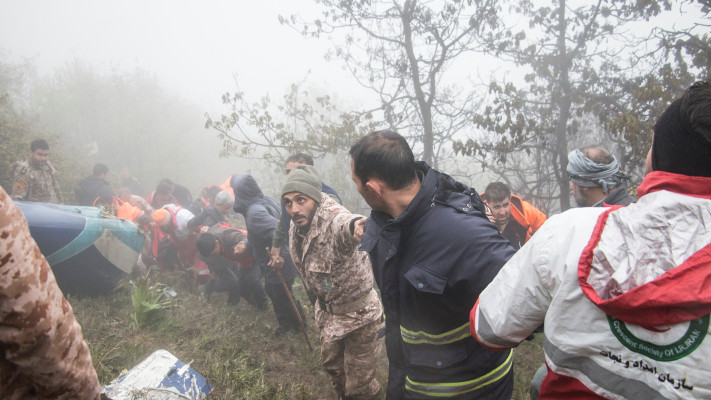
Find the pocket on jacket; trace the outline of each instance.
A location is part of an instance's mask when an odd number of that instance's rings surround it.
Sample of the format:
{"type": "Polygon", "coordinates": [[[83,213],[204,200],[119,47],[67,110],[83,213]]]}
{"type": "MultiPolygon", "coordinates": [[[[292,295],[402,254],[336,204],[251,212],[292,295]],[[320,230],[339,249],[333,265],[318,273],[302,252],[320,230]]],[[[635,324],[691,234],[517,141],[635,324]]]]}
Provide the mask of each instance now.
{"type": "Polygon", "coordinates": [[[320,285],[322,290],[329,291],[333,289],[333,283],[331,277],[331,265],[332,264],[320,261],[308,263],[307,269],[309,272],[317,275],[320,285]]]}
{"type": "Polygon", "coordinates": [[[406,350],[409,354],[409,362],[414,365],[435,368],[446,368],[466,360],[468,356],[467,346],[463,343],[454,343],[449,345],[439,346],[408,345],[406,350]]]}
{"type": "Polygon", "coordinates": [[[435,294],[441,294],[444,292],[447,282],[447,278],[437,274],[415,263],[404,276],[415,289],[421,292],[435,294]]]}

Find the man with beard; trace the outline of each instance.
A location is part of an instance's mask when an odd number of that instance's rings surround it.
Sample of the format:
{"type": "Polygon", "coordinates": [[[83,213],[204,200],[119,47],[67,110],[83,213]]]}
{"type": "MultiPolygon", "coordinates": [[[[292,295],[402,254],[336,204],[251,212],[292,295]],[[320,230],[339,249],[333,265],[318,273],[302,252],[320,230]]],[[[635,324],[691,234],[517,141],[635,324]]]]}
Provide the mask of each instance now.
{"type": "Polygon", "coordinates": [[[31,142],[29,157],[27,160],[15,163],[11,174],[12,184],[12,189],[11,198],[14,200],[22,200],[55,203],[62,203],[63,199],[61,190],[55,174],[55,170],[49,161],[49,146],[46,140],[42,139],[38,139],[31,142]]]}
{"type": "Polygon", "coordinates": [[[625,182],[631,178],[621,171],[616,157],[612,155],[602,147],[593,146],[575,150],[569,153],[567,170],[570,181],[570,188],[578,207],[601,207],[605,205],[628,205],[636,201],[633,197],[628,194],[625,182]]]}
{"type": "MultiPolygon", "coordinates": [[[[288,247],[288,233],[291,221],[290,216],[286,210],[284,203],[282,201],[281,208],[281,213],[280,222],[276,229],[273,237],[272,246],[270,253],[271,263],[279,262],[277,263],[291,264],[292,261],[287,250],[282,259],[281,247],[288,247]]],[[[288,157],[285,163],[285,175],[288,176],[291,171],[296,167],[302,165],[314,166],[314,161],[312,157],[304,153],[296,153],[288,157]]],[[[340,204],[341,202],[340,197],[334,189],[322,182],[321,185],[321,191],[327,194],[340,204]]],[[[312,306],[315,305],[316,297],[310,290],[307,290],[307,294],[312,306]]]]}
{"type": "Polygon", "coordinates": [[[322,364],[328,375],[339,399],[357,399],[364,400],[377,398],[381,387],[376,378],[376,368],[381,348],[377,338],[382,312],[382,306],[373,287],[374,280],[367,254],[357,250],[365,220],[363,216],[353,214],[322,191],[322,186],[316,169],[312,166],[298,166],[291,171],[282,189],[282,200],[293,222],[289,230],[289,247],[293,261],[305,284],[316,296],[316,323],[320,330],[322,364]]]}

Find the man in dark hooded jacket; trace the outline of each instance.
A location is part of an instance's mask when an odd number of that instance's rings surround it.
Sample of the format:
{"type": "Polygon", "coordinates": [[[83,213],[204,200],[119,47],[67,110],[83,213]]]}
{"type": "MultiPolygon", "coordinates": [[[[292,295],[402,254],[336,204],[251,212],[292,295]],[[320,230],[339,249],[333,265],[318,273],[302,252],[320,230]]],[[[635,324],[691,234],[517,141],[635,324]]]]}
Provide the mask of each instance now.
{"type": "Polygon", "coordinates": [[[369,252],[376,281],[380,289],[386,317],[385,339],[389,363],[387,400],[468,399],[506,400],[511,397],[513,385],[512,355],[510,351],[492,352],[479,345],[468,333],[468,307],[473,306],[474,301],[515,251],[486,216],[483,203],[476,191],[421,162],[416,163],[410,147],[402,136],[392,131],[377,131],[367,135],[354,144],[350,149],[352,177],[360,194],[373,210],[365,225],[360,249],[369,252]]]}
{"type": "MultiPolygon", "coordinates": [[[[263,194],[255,179],[249,174],[232,175],[230,183],[235,195],[234,210],[244,216],[248,233],[248,246],[253,254],[255,263],[261,270],[265,278],[265,289],[272,302],[273,307],[279,326],[275,333],[281,335],[299,331],[299,322],[287,295],[279,278],[272,268],[268,266],[270,259],[268,248],[271,246],[274,232],[279,222],[280,214],[280,207],[276,200],[263,194]]],[[[290,291],[297,273],[292,264],[281,269],[281,275],[290,291]]],[[[301,311],[301,305],[297,302],[297,308],[301,311]]],[[[283,249],[284,253],[282,257],[286,255],[287,249],[283,249]]]]}

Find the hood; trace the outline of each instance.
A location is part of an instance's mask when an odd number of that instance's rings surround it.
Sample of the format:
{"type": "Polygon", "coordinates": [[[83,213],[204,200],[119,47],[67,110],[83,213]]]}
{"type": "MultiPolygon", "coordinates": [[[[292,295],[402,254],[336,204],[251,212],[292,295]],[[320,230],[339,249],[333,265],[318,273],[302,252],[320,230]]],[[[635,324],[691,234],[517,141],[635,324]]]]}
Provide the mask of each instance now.
{"type": "Polygon", "coordinates": [[[644,326],[658,326],[694,320],[711,313],[711,228],[711,200],[707,196],[687,195],[686,192],[711,191],[711,178],[703,182],[706,189],[699,188],[698,176],[691,181],[684,181],[680,175],[668,180],[674,184],[665,187],[664,180],[671,177],[652,173],[647,177],[640,188],[654,187],[653,191],[643,190],[644,194],[637,203],[629,206],[612,208],[601,214],[579,261],[578,274],[581,287],[586,296],[608,315],[626,322],[644,326]]]}
{"type": "Polygon", "coordinates": [[[233,208],[235,211],[244,215],[247,209],[250,205],[263,198],[264,196],[259,186],[254,178],[248,174],[238,174],[232,176],[230,180],[230,185],[234,191],[235,201],[233,208]]]}
{"type": "Polygon", "coordinates": [[[432,168],[422,160],[415,163],[416,170],[422,182],[421,188],[408,206],[397,219],[398,223],[406,226],[415,221],[435,203],[454,208],[462,212],[476,215],[488,220],[485,215],[485,208],[483,201],[475,190],[445,174],[432,168]]]}

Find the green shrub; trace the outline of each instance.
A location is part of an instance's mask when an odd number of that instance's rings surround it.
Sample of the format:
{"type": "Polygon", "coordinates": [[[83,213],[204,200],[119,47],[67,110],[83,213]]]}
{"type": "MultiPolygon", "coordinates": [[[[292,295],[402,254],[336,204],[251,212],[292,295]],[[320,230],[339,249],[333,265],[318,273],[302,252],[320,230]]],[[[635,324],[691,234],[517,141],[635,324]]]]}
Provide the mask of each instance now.
{"type": "Polygon", "coordinates": [[[146,322],[154,322],[162,317],[167,309],[173,307],[172,300],[175,294],[167,285],[160,283],[150,286],[149,271],[146,275],[138,278],[135,282],[130,280],[131,288],[131,298],[133,306],[133,313],[131,314],[135,328],[141,328],[146,322]]]}

